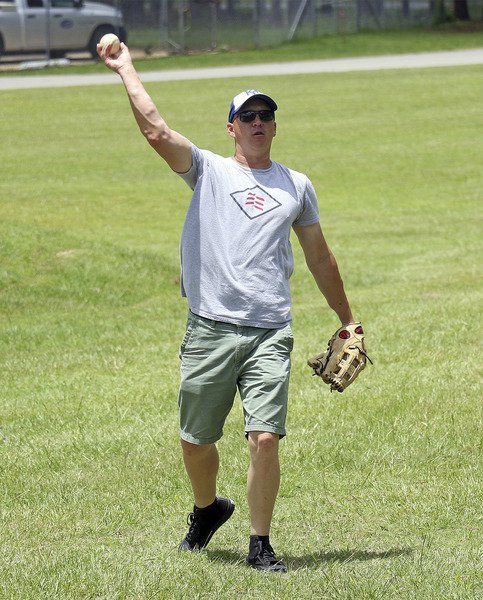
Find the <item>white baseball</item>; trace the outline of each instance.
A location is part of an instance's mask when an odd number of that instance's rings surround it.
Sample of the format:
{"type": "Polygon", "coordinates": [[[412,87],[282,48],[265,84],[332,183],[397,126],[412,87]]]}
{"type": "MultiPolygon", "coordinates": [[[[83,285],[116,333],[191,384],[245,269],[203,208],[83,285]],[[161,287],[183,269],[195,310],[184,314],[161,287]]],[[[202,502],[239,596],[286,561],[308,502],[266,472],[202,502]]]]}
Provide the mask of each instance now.
{"type": "Polygon", "coordinates": [[[99,44],[101,47],[101,52],[103,56],[110,56],[114,55],[118,53],[120,49],[120,40],[116,35],[112,33],[105,34],[100,40],[99,44]]]}

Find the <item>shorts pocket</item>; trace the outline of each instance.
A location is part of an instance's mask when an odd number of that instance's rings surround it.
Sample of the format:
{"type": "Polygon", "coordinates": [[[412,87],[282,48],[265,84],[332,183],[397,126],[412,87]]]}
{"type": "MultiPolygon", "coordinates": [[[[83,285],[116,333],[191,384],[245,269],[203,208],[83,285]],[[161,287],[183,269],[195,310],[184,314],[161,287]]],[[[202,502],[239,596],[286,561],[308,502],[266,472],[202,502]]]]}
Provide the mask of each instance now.
{"type": "Polygon", "coordinates": [[[286,345],[290,353],[293,349],[294,345],[294,339],[291,326],[289,325],[284,329],[286,329],[285,333],[284,340],[283,340],[286,345]]]}
{"type": "Polygon", "coordinates": [[[186,348],[191,338],[195,328],[195,323],[194,321],[190,321],[188,325],[185,333],[182,340],[179,351],[179,358],[181,359],[182,355],[186,348]]]}

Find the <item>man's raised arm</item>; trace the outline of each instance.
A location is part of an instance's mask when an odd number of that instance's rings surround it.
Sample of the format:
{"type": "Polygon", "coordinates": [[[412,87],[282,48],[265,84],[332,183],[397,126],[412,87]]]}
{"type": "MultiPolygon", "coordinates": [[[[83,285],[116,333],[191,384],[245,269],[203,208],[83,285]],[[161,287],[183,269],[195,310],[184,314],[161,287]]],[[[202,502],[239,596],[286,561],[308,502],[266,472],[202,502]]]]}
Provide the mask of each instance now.
{"type": "Polygon", "coordinates": [[[120,75],[128,95],[133,113],[141,131],[149,143],[175,172],[185,172],[189,170],[192,162],[190,142],[183,136],[170,128],[160,115],[154,103],[146,91],[133,65],[129,50],[123,42],[120,50],[115,56],[107,57],[102,56],[101,48],[98,44],[98,54],[105,62],[106,66],[120,75]]]}

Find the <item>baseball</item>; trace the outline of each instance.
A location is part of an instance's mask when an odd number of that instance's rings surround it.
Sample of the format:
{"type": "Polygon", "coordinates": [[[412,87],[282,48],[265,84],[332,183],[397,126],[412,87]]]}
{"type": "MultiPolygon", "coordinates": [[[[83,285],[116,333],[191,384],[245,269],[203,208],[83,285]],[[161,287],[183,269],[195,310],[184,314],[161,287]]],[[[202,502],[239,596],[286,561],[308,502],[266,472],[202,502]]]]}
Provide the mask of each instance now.
{"type": "Polygon", "coordinates": [[[101,52],[103,56],[110,56],[114,55],[118,53],[120,49],[120,40],[116,35],[112,33],[105,34],[100,40],[99,44],[101,47],[101,52]]]}

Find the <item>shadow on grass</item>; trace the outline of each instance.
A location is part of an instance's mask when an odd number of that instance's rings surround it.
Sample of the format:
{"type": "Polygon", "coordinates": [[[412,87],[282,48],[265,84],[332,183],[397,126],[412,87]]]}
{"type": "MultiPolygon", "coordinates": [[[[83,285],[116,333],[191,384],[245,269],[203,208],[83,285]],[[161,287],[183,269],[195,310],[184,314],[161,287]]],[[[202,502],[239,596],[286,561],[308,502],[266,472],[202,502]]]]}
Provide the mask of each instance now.
{"type": "MultiPolygon", "coordinates": [[[[392,548],[387,550],[377,551],[352,550],[348,549],[342,550],[333,550],[321,551],[299,556],[283,555],[289,567],[293,569],[304,567],[316,567],[324,563],[360,561],[387,559],[403,556],[407,556],[413,553],[412,548],[392,548]]],[[[244,563],[246,555],[239,552],[229,551],[205,550],[208,557],[211,560],[234,564],[244,563]]]]}

